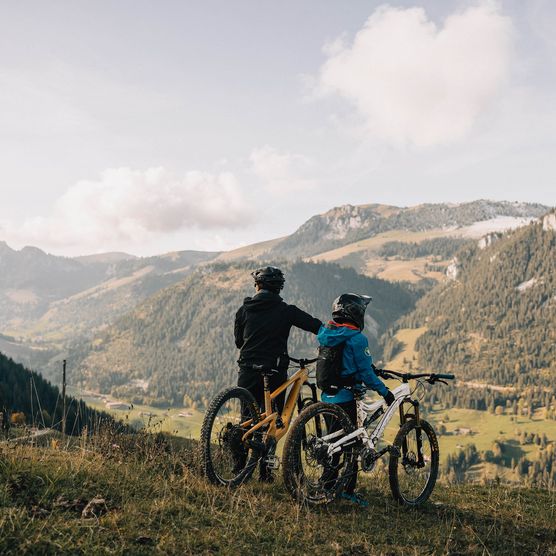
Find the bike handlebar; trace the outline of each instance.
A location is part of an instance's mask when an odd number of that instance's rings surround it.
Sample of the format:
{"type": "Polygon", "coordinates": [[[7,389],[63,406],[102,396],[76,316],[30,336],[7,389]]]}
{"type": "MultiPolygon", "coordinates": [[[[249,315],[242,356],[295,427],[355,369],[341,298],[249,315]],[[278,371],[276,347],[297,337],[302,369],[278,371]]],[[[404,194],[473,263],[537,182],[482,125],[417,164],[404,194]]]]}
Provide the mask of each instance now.
{"type": "Polygon", "coordinates": [[[377,375],[382,377],[386,379],[393,378],[401,378],[403,382],[408,382],[406,381],[422,378],[426,378],[428,383],[433,384],[438,381],[451,380],[456,377],[452,374],[428,373],[411,374],[413,373],[402,373],[386,369],[376,369],[375,371],[377,375]]]}

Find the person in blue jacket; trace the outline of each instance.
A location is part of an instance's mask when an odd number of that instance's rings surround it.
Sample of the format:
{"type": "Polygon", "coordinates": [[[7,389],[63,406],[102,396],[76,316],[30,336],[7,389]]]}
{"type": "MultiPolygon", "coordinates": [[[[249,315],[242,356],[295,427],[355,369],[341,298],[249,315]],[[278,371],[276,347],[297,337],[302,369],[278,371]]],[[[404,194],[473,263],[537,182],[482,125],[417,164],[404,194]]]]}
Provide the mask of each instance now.
{"type": "MultiPolygon", "coordinates": [[[[357,408],[352,388],[362,384],[382,395],[389,406],[395,401],[394,395],[377,376],[374,371],[373,362],[366,337],[363,333],[365,311],[372,297],[350,293],[341,294],[333,303],[332,310],[332,320],[320,328],[317,338],[321,346],[334,347],[344,343],[341,379],[334,392],[322,392],[321,401],[339,405],[348,415],[357,428],[357,408]],[[345,384],[355,385],[351,388],[344,388],[345,384]]],[[[358,473],[354,473],[342,496],[366,507],[367,503],[354,493],[358,473]]]]}

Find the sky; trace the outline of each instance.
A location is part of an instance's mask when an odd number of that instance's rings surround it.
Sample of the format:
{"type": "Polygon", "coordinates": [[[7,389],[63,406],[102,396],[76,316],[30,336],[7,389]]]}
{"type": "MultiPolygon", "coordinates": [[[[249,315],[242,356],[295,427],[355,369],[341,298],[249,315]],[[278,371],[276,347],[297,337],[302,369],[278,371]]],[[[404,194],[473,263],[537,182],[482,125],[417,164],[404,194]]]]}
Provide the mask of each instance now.
{"type": "Polygon", "coordinates": [[[463,202],[481,198],[538,202],[556,206],[556,34],[556,3],[550,0],[504,1],[421,0],[392,2],[323,0],[142,1],[0,1],[0,238],[16,249],[31,244],[52,253],[69,256],[110,251],[148,255],[183,249],[224,250],[289,234],[312,216],[343,204],[385,203],[404,207],[426,202],[463,202]]]}

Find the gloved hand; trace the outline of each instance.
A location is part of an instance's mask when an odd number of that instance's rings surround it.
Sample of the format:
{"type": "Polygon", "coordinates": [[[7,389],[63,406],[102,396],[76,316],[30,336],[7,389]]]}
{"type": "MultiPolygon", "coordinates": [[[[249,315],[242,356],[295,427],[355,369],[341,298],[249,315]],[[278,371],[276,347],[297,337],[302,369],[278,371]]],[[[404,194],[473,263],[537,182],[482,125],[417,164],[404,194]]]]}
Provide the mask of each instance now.
{"type": "Polygon", "coordinates": [[[392,403],[394,403],[395,399],[395,397],[393,393],[389,390],[388,390],[386,394],[385,396],[384,394],[384,399],[389,407],[392,403]]]}

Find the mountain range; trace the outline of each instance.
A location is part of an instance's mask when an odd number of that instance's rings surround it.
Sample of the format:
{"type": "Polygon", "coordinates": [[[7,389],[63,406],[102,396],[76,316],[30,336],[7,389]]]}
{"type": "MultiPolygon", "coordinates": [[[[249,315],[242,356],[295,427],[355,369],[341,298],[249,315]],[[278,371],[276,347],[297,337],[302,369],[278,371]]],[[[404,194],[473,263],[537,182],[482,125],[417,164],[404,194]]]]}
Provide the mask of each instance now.
{"type": "MultiPolygon", "coordinates": [[[[227,335],[225,324],[249,287],[238,274],[264,262],[290,265],[303,258],[307,264],[292,275],[292,284],[302,283],[296,275],[311,274],[312,289],[291,300],[314,307],[323,319],[336,289],[324,285],[332,274],[340,277],[343,284],[357,286],[367,276],[412,282],[414,286],[394,285],[408,297],[400,308],[391,311],[388,318],[381,321],[372,338],[374,350],[380,354],[382,346],[378,339],[395,321],[413,308],[413,301],[437,282],[444,282],[446,271],[452,267],[451,259],[460,248],[472,249],[477,239],[486,233],[525,225],[547,213],[549,208],[538,204],[481,201],[459,204],[427,204],[414,207],[396,207],[376,204],[338,207],[310,219],[289,236],[245,247],[224,253],[185,251],[141,258],[119,252],[72,258],[53,256],[30,246],[17,251],[0,242],[0,313],[3,317],[0,332],[0,350],[50,375],[58,359],[70,350],[83,365],[80,376],[83,384],[98,388],[124,387],[130,379],[141,385],[149,381],[147,392],[142,385],[135,392],[176,402],[179,396],[173,386],[155,387],[149,378],[160,360],[162,367],[177,365],[183,378],[184,345],[191,354],[190,337],[198,342],[206,325],[198,323],[201,300],[207,300],[212,308],[217,301],[226,307],[219,325],[209,313],[207,318],[220,335],[227,335]],[[129,336],[136,320],[144,328],[158,329],[163,335],[171,317],[189,323],[187,332],[165,343],[160,338],[149,345],[158,345],[156,352],[143,352],[151,367],[121,372],[121,361],[110,370],[113,354],[109,345],[115,337],[129,336]],[[105,370],[99,374],[105,377],[112,372],[113,378],[103,383],[94,380],[93,361],[105,370]],[[165,301],[165,296],[176,301],[176,310],[165,301]],[[332,261],[341,266],[322,266],[318,263],[332,261]],[[221,273],[225,288],[215,285],[221,273]],[[312,291],[322,296],[322,302],[312,298],[312,291]],[[210,285],[205,295],[202,289],[207,280],[210,285]],[[93,351],[87,355],[85,346],[93,346],[93,351]],[[169,360],[162,353],[173,353],[169,360]],[[343,275],[348,268],[353,274],[343,275]]],[[[225,356],[214,356],[213,371],[229,377],[230,347],[224,342],[225,356]]],[[[194,371],[202,377],[195,381],[202,384],[208,371],[194,371]]],[[[210,361],[212,356],[199,354],[192,359],[210,361]]],[[[388,294],[383,298],[392,304],[395,296],[388,294]]]]}

